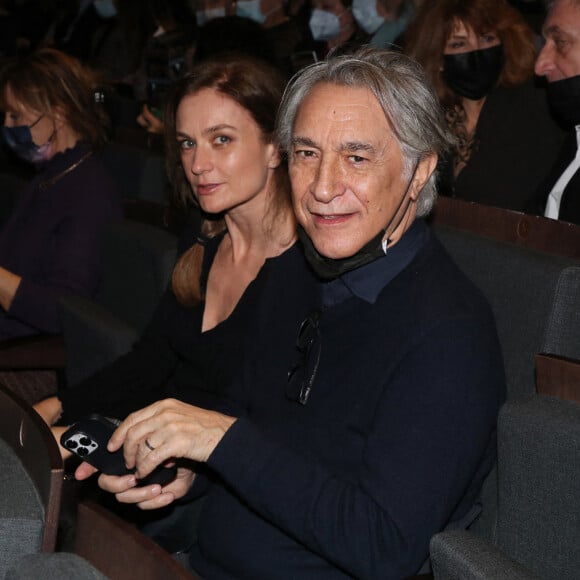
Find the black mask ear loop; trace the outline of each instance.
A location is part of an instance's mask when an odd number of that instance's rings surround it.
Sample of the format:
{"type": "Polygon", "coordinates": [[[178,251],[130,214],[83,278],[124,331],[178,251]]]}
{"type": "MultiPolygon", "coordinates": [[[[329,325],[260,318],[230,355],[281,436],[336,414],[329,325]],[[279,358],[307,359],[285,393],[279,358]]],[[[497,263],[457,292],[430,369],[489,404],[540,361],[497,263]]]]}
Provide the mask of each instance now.
{"type": "Polygon", "coordinates": [[[410,189],[417,171],[420,161],[417,161],[414,168],[407,186],[395,211],[390,221],[384,229],[384,235],[381,244],[384,254],[386,255],[388,246],[391,241],[390,237],[395,230],[400,226],[408,211],[409,207],[413,200],[410,196],[407,199],[407,195],[410,189]],[[399,213],[406,199],[408,202],[404,205],[404,209],[399,220],[397,222],[388,235],[387,232],[399,213]]]}

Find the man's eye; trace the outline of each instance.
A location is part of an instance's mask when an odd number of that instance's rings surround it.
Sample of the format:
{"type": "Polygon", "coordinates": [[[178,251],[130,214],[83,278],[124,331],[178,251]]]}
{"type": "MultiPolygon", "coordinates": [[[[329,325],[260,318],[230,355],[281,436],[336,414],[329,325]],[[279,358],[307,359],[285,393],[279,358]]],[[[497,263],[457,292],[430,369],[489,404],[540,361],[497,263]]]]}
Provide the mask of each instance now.
{"type": "Polygon", "coordinates": [[[366,161],[366,158],[362,157],[358,155],[350,155],[349,158],[351,161],[357,164],[360,164],[366,161]]]}
{"type": "Polygon", "coordinates": [[[308,159],[313,158],[314,156],[314,152],[310,150],[297,150],[294,152],[294,156],[299,158],[308,159]]]}

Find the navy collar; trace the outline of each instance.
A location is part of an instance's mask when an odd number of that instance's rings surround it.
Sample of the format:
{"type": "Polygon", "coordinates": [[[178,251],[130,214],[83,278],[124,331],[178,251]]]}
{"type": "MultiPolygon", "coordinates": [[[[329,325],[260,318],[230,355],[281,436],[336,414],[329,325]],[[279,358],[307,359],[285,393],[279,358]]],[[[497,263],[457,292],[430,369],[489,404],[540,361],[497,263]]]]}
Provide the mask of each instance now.
{"type": "Polygon", "coordinates": [[[380,293],[414,258],[427,241],[430,234],[428,228],[422,219],[417,219],[396,244],[389,248],[386,255],[365,265],[344,274],[338,278],[322,285],[322,300],[323,308],[327,308],[341,303],[350,297],[355,296],[371,304],[375,303],[380,293]]]}

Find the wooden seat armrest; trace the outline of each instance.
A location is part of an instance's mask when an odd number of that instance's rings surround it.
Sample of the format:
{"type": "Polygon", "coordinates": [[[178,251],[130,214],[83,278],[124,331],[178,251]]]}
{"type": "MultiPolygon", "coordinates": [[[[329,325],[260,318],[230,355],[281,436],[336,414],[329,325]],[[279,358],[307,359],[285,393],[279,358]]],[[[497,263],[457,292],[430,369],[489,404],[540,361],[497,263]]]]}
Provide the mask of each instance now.
{"type": "Polygon", "coordinates": [[[64,339],[62,335],[37,335],[35,336],[17,338],[0,341],[0,370],[11,370],[64,369],[66,360],[64,339]]]}
{"type": "Polygon", "coordinates": [[[552,354],[541,353],[536,355],[535,359],[536,369],[536,390],[538,394],[543,394],[559,398],[580,402],[580,360],[560,356],[552,354]]]}
{"type": "Polygon", "coordinates": [[[200,580],[190,573],[157,544],[143,534],[131,524],[123,520],[103,507],[89,500],[79,502],[74,552],[87,560],[97,569],[111,579],[128,580],[200,580]]]}

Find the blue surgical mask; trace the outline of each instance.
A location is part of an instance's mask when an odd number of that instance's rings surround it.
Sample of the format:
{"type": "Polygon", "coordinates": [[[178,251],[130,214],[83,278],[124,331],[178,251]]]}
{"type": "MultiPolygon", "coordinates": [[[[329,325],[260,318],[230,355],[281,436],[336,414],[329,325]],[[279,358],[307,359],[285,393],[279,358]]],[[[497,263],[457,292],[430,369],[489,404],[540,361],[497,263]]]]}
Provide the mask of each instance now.
{"type": "Polygon", "coordinates": [[[319,9],[314,9],[310,17],[309,26],[314,40],[325,41],[332,39],[340,34],[340,22],[337,15],[328,11],[319,9]]]}
{"type": "Polygon", "coordinates": [[[30,129],[36,125],[42,117],[42,115],[30,126],[25,125],[10,127],[3,126],[1,129],[2,137],[7,145],[17,156],[26,161],[33,164],[41,164],[49,160],[52,156],[52,144],[54,132],[43,145],[37,145],[34,143],[30,129]]]}
{"type": "Polygon", "coordinates": [[[225,7],[218,7],[218,8],[202,10],[196,12],[197,25],[202,26],[209,21],[214,19],[219,18],[225,17],[225,7]]]}
{"type": "Polygon", "coordinates": [[[266,17],[261,11],[260,0],[239,0],[236,5],[236,16],[241,17],[248,18],[262,25],[266,18],[266,17]]]}
{"type": "Polygon", "coordinates": [[[374,34],[384,22],[384,18],[378,14],[376,6],[376,0],[353,0],[352,7],[352,12],[355,19],[359,26],[368,34],[374,34]]]}
{"type": "Polygon", "coordinates": [[[100,17],[104,19],[108,19],[117,16],[117,10],[113,1],[114,0],[94,0],[93,4],[96,11],[100,17]]]}

